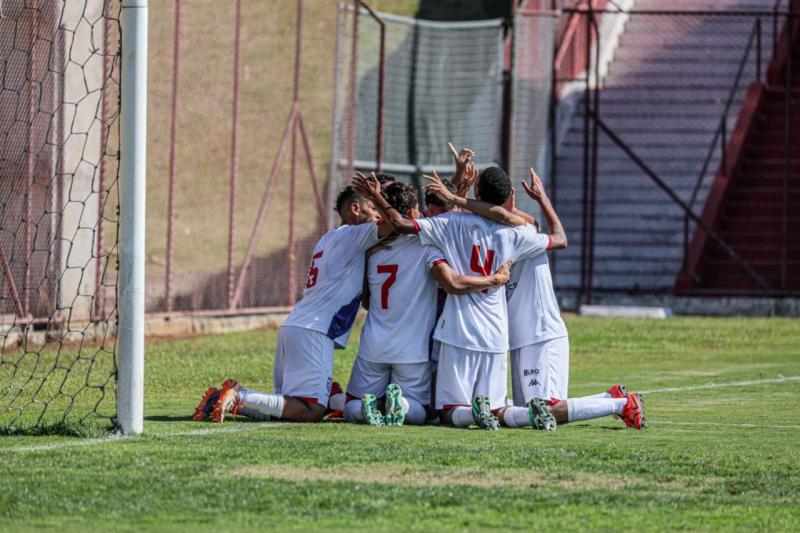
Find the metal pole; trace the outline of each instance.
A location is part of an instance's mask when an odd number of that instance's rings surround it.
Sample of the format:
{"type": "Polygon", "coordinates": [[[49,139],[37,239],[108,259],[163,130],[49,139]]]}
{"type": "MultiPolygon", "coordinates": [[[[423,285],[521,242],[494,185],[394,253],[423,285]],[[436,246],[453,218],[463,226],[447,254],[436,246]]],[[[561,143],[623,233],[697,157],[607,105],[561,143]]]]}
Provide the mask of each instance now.
{"type": "MultiPolygon", "coordinates": [[[[590,219],[588,252],[589,250],[587,285],[587,304],[592,304],[593,284],[595,244],[597,173],[598,143],[598,128],[596,121],[592,121],[592,143],[590,197],[590,219]]],[[[593,110],[594,116],[599,116],[599,101],[600,87],[599,60],[600,40],[599,29],[590,3],[588,24],[594,28],[595,36],[595,62],[594,67],[595,75],[593,95],[593,110]]]]}
{"type": "MultiPolygon", "coordinates": [[[[557,96],[556,98],[558,72],[556,66],[557,59],[556,54],[558,47],[558,37],[557,33],[558,23],[558,18],[556,18],[554,23],[552,41],[553,52],[551,64],[551,78],[548,119],[549,123],[550,151],[549,171],[550,183],[550,196],[553,206],[558,210],[557,191],[557,145],[558,141],[556,132],[557,124],[557,96]]],[[[550,266],[552,278],[557,281],[557,254],[553,253],[550,256],[550,266]]],[[[555,11],[556,4],[556,0],[552,0],[553,11],[555,11]]]]}
{"type": "Polygon", "coordinates": [[[587,17],[585,20],[586,27],[585,42],[585,77],[584,106],[583,157],[582,209],[581,250],[581,266],[580,299],[582,302],[586,289],[587,267],[587,249],[588,241],[587,237],[588,221],[588,193],[589,171],[589,126],[590,104],[591,89],[590,85],[591,55],[591,28],[587,17]]]}
{"type": "Polygon", "coordinates": [[[120,236],[119,247],[120,269],[119,283],[118,368],[117,418],[123,433],[128,435],[140,433],[143,429],[145,259],[146,181],[147,67],[148,0],[122,0],[121,20],[122,38],[120,186],[120,236]]]}
{"type": "MultiPolygon", "coordinates": [[[[793,16],[788,16],[786,21],[787,51],[787,66],[784,87],[785,92],[784,103],[784,171],[782,194],[782,231],[781,254],[781,269],[780,286],[784,291],[787,287],[788,234],[789,230],[788,219],[788,196],[790,165],[790,132],[792,79],[793,73],[793,60],[794,52],[791,45],[794,41],[793,26],[794,20],[793,16]]],[[[792,6],[790,2],[789,6],[790,10],[792,6]]]]}
{"type": "Polygon", "coordinates": [[[172,95],[171,106],[170,158],[170,164],[168,188],[167,239],[167,250],[165,280],[165,289],[166,311],[170,313],[173,309],[171,292],[172,282],[172,267],[174,252],[173,238],[174,234],[174,203],[176,172],[176,154],[178,107],[178,88],[180,69],[180,58],[181,0],[175,0],[175,16],[173,50],[172,95]]]}
{"type": "Polygon", "coordinates": [[[362,0],[358,0],[357,5],[365,8],[373,19],[377,22],[380,28],[379,61],[379,75],[378,84],[377,107],[376,142],[376,172],[380,173],[382,169],[383,136],[384,130],[384,97],[385,75],[385,56],[386,26],[384,20],[374,11],[372,7],[362,0]]]}
{"type": "MultiPolygon", "coordinates": [[[[288,240],[287,246],[288,250],[288,302],[291,307],[296,303],[296,278],[295,234],[296,175],[297,151],[297,137],[298,131],[297,120],[292,122],[291,137],[290,195],[289,203],[288,240]]],[[[295,53],[294,76],[293,104],[296,109],[300,110],[299,94],[302,44],[303,0],[297,0],[295,53]]]]}
{"type": "Polygon", "coordinates": [[[28,92],[28,111],[29,121],[27,135],[26,173],[27,181],[25,197],[26,214],[25,219],[24,240],[25,268],[23,285],[22,289],[25,315],[30,313],[31,263],[33,248],[31,227],[32,223],[32,198],[34,183],[34,132],[33,132],[36,114],[34,91],[36,86],[35,79],[35,48],[38,31],[38,1],[34,0],[31,6],[33,9],[29,40],[30,48],[29,53],[27,74],[28,92]]]}
{"type": "Polygon", "coordinates": [[[241,0],[236,0],[235,23],[234,61],[233,94],[232,128],[230,174],[229,219],[228,269],[227,271],[228,279],[227,302],[230,309],[233,305],[234,286],[235,280],[234,276],[235,230],[236,199],[238,176],[238,131],[240,52],[241,14],[241,0]]]}
{"type": "Polygon", "coordinates": [[[350,71],[349,76],[350,78],[349,111],[347,118],[348,122],[347,132],[348,152],[348,166],[347,171],[348,179],[352,176],[354,169],[355,147],[355,130],[357,119],[357,102],[356,104],[357,88],[358,32],[359,14],[359,0],[353,0],[353,15],[350,71]]]}

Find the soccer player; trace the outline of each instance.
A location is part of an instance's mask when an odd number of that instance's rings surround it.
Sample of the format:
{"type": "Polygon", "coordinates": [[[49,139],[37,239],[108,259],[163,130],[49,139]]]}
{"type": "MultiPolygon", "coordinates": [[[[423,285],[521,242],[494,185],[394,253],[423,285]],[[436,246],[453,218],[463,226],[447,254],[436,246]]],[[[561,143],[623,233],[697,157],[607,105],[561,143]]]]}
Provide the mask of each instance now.
{"type": "Polygon", "coordinates": [[[336,209],[342,221],[341,226],[326,233],[316,244],[302,297],[279,330],[274,367],[274,379],[275,393],[263,393],[241,387],[236,381],[228,380],[216,394],[210,388],[197,408],[195,419],[202,419],[209,412],[213,421],[222,422],[228,413],[238,413],[241,409],[267,417],[303,422],[318,422],[324,415],[328,405],[332,382],[334,348],[346,348],[350,331],[358,309],[363,286],[365,252],[393,231],[389,224],[378,224],[376,211],[371,201],[358,193],[349,185],[337,196],[336,209]]]}
{"type": "MultiPolygon", "coordinates": [[[[381,425],[423,424],[426,419],[426,409],[431,399],[430,336],[437,318],[437,289],[440,284],[447,293],[460,294],[503,286],[508,280],[508,266],[504,265],[492,275],[459,276],[449,267],[443,255],[435,247],[422,245],[417,235],[401,235],[383,242],[368,252],[366,278],[369,290],[369,312],[361,336],[359,349],[347,388],[348,401],[344,413],[347,421],[381,425]],[[385,396],[385,418],[380,412],[377,401],[385,396]]],[[[411,219],[419,218],[417,195],[413,188],[397,181],[385,188],[383,194],[391,208],[411,219]]]]}
{"type": "MultiPolygon", "coordinates": [[[[506,406],[507,388],[507,373],[508,327],[505,291],[494,288],[480,292],[448,296],[444,311],[437,324],[434,337],[441,342],[436,387],[436,407],[442,411],[442,422],[464,428],[474,423],[486,429],[498,429],[498,419],[492,412],[506,406]]],[[[476,198],[483,201],[458,199],[460,206],[502,215],[497,222],[472,213],[452,212],[426,219],[407,220],[380,196],[380,186],[376,179],[355,179],[356,190],[373,200],[385,219],[390,222],[398,233],[407,234],[418,233],[422,243],[435,246],[442,250],[453,269],[461,275],[471,272],[487,275],[496,265],[508,260],[515,261],[535,257],[550,249],[564,248],[567,243],[563,230],[549,235],[540,234],[519,217],[499,207],[511,204],[512,188],[510,179],[499,167],[491,167],[480,173],[476,186],[476,198]],[[518,226],[502,225],[499,221],[518,226]]],[[[440,180],[436,179],[437,185],[446,190],[440,180]]]]}
{"type": "MultiPolygon", "coordinates": [[[[628,394],[624,386],[615,385],[606,392],[582,398],[567,399],[569,368],[569,343],[567,330],[560,313],[553,286],[547,255],[543,254],[537,257],[516,262],[512,267],[511,281],[506,285],[509,322],[509,342],[511,350],[512,388],[515,407],[502,408],[498,413],[501,423],[510,427],[531,426],[537,429],[554,430],[557,424],[614,415],[620,416],[628,427],[642,429],[646,427],[643,405],[639,394],[628,394]]],[[[539,177],[534,170],[530,168],[530,183],[521,182],[526,193],[540,205],[550,228],[560,224],[539,177]]],[[[514,210],[530,223],[535,223],[533,217],[514,210]]]]}

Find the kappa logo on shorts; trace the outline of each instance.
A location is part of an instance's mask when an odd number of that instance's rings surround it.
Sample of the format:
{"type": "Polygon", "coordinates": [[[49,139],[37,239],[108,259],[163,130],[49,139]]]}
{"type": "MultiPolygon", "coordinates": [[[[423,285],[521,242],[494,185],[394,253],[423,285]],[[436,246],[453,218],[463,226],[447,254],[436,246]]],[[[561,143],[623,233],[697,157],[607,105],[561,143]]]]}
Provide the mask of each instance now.
{"type": "Polygon", "coordinates": [[[537,375],[540,373],[539,369],[533,368],[535,369],[524,369],[522,374],[526,377],[530,376],[537,375]]]}
{"type": "Polygon", "coordinates": [[[535,380],[535,378],[530,381],[528,386],[531,387],[535,387],[541,384],[540,383],[536,378],[535,380]]]}

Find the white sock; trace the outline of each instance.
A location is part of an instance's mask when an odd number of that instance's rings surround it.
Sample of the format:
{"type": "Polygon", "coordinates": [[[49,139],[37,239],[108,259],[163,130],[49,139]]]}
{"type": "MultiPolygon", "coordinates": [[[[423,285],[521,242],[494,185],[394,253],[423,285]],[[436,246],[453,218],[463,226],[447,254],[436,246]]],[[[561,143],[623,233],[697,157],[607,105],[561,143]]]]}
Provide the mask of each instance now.
{"type": "Polygon", "coordinates": [[[338,393],[331,396],[328,403],[328,408],[335,411],[344,411],[346,402],[346,395],[343,391],[342,393],[338,393]]]}
{"type": "Polygon", "coordinates": [[[585,397],[586,398],[567,399],[568,409],[568,421],[571,422],[598,418],[615,414],[621,414],[622,409],[628,400],[624,399],[607,398],[585,397]]]}
{"type": "Polygon", "coordinates": [[[511,428],[531,426],[528,416],[528,409],[524,407],[519,407],[511,406],[504,409],[503,416],[505,425],[511,428]]]}
{"type": "Polygon", "coordinates": [[[584,398],[612,398],[611,394],[606,391],[601,393],[583,397],[584,398]]]}
{"type": "Polygon", "coordinates": [[[406,415],[405,418],[405,424],[418,425],[422,425],[426,422],[427,414],[425,407],[417,401],[408,399],[404,397],[402,400],[403,409],[406,415]]]}
{"type": "Polygon", "coordinates": [[[349,422],[354,423],[363,423],[363,419],[361,410],[362,404],[361,400],[354,399],[347,402],[343,410],[345,419],[349,422]]]}
{"type": "Polygon", "coordinates": [[[285,403],[285,399],[283,395],[271,393],[265,393],[247,389],[241,386],[237,394],[239,400],[242,404],[238,411],[244,408],[251,413],[259,413],[265,416],[277,418],[281,418],[283,414],[285,403]]]}
{"type": "Polygon", "coordinates": [[[472,413],[471,407],[465,407],[461,406],[459,407],[455,407],[452,411],[452,422],[455,427],[467,427],[475,423],[472,413]]]}
{"type": "Polygon", "coordinates": [[[237,416],[244,416],[250,418],[254,420],[267,421],[271,420],[271,416],[263,414],[258,411],[251,409],[244,405],[243,405],[238,408],[237,412],[237,416]]]}

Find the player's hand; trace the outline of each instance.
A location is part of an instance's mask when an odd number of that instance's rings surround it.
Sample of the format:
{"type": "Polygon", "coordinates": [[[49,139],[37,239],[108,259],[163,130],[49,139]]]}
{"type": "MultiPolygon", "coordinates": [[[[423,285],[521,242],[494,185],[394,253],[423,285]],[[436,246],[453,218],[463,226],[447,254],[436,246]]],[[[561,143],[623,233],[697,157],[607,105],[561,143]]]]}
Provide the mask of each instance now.
{"type": "Polygon", "coordinates": [[[460,184],[458,184],[458,196],[465,198],[478,179],[479,173],[476,167],[473,163],[469,163],[466,168],[463,178],[460,184]]]}
{"type": "Polygon", "coordinates": [[[495,286],[500,286],[505,285],[508,281],[510,277],[510,269],[512,264],[512,260],[508,260],[503,263],[500,266],[494,273],[491,278],[492,284],[495,286]]]}
{"type": "Polygon", "coordinates": [[[475,152],[467,147],[457,151],[452,143],[448,142],[448,147],[455,164],[457,173],[462,172],[466,169],[466,166],[475,158],[475,152]]]}
{"type": "Polygon", "coordinates": [[[374,172],[368,177],[367,177],[357,171],[352,178],[352,184],[356,192],[367,198],[374,199],[381,195],[381,189],[380,184],[374,172]]]}
{"type": "Polygon", "coordinates": [[[532,167],[530,169],[530,186],[525,180],[521,181],[522,185],[529,197],[538,202],[540,202],[547,198],[545,190],[541,180],[532,167]]]}
{"type": "Polygon", "coordinates": [[[454,203],[457,197],[443,184],[440,178],[435,170],[433,170],[431,175],[424,175],[423,177],[431,183],[425,186],[425,190],[435,195],[447,203],[450,204],[454,203]]]}

